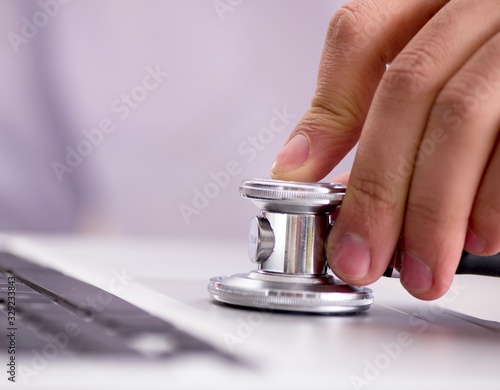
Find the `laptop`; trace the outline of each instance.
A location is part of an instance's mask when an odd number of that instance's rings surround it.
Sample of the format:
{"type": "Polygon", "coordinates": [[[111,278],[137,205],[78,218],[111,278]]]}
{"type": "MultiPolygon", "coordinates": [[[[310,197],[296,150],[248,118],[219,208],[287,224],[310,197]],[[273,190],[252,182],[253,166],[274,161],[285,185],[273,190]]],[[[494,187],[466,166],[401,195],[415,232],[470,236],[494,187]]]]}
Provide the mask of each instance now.
{"type": "Polygon", "coordinates": [[[500,311],[497,299],[500,289],[500,279],[458,274],[450,291],[439,301],[423,302],[412,298],[395,279],[382,279],[372,285],[375,301],[368,311],[352,315],[318,315],[246,309],[212,302],[207,292],[208,279],[215,276],[249,271],[254,267],[248,260],[244,240],[184,239],[132,239],[59,236],[18,236],[4,237],[0,257],[0,354],[2,388],[57,389],[300,389],[477,388],[498,386],[500,375],[497,366],[500,359],[500,311]]]}

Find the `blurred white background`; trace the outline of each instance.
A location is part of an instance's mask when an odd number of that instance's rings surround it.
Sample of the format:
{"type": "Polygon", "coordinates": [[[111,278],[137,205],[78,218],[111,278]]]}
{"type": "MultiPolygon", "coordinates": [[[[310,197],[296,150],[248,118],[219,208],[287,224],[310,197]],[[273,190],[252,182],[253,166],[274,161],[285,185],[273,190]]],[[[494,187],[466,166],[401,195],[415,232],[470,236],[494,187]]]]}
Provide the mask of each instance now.
{"type": "MultiPolygon", "coordinates": [[[[239,197],[238,187],[242,179],[268,176],[273,161],[291,131],[308,106],[314,91],[319,60],[329,20],[343,1],[325,0],[180,0],[164,1],[2,0],[0,14],[0,126],[0,229],[6,231],[86,231],[124,235],[181,235],[246,237],[249,220],[258,210],[250,202],[239,197]],[[113,128],[112,132],[97,130],[100,124],[113,128]]],[[[333,171],[339,173],[349,170],[353,158],[349,157],[333,171]]]]}

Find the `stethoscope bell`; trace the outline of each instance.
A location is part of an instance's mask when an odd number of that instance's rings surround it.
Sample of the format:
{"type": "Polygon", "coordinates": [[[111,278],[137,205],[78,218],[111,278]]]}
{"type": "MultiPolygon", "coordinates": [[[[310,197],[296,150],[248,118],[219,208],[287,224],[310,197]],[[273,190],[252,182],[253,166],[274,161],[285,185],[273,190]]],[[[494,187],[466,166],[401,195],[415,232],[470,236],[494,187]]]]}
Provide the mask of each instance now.
{"type": "Polygon", "coordinates": [[[328,183],[304,183],[257,179],[243,182],[240,188],[241,195],[253,201],[261,210],[261,214],[251,221],[248,249],[250,260],[257,264],[257,269],[246,274],[239,274],[212,278],[207,288],[212,299],[216,301],[239,306],[273,310],[319,313],[347,313],[367,310],[373,302],[372,290],[368,288],[350,286],[329,275],[324,244],[333,219],[332,215],[341,204],[346,188],[340,184],[328,183]]]}

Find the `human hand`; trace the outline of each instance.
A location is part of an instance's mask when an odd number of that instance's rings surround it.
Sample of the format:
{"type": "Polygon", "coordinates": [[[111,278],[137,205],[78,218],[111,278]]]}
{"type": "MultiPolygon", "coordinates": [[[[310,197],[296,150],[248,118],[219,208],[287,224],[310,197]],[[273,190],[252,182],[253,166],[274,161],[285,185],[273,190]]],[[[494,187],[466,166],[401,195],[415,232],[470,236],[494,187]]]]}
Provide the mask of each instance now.
{"type": "Polygon", "coordinates": [[[435,299],[444,294],[450,286],[463,248],[480,256],[500,252],[500,155],[498,136],[500,128],[500,3],[496,0],[471,1],[467,0],[352,0],[333,16],[328,32],[319,70],[317,89],[310,108],[298,124],[274,163],[271,174],[274,179],[304,181],[319,181],[360,141],[341,210],[327,242],[327,254],[330,266],[337,276],[350,284],[363,285],[372,283],[382,275],[400,238],[404,252],[401,282],[412,295],[421,299],[435,299]]]}

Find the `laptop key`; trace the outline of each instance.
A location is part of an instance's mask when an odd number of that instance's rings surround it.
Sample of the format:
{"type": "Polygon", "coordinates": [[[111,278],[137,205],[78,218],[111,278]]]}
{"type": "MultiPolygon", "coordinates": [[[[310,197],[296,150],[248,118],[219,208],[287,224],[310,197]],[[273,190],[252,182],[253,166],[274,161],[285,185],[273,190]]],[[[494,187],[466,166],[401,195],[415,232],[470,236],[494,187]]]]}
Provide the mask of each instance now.
{"type": "Polygon", "coordinates": [[[23,341],[20,345],[20,350],[42,353],[45,348],[64,354],[83,353],[98,354],[115,354],[131,356],[145,356],[149,358],[166,358],[193,351],[214,353],[223,355],[209,344],[177,328],[169,322],[154,316],[118,297],[101,289],[51,269],[35,265],[11,255],[0,254],[0,313],[6,317],[6,305],[9,289],[10,277],[15,276],[16,306],[16,323],[23,341]]]}

